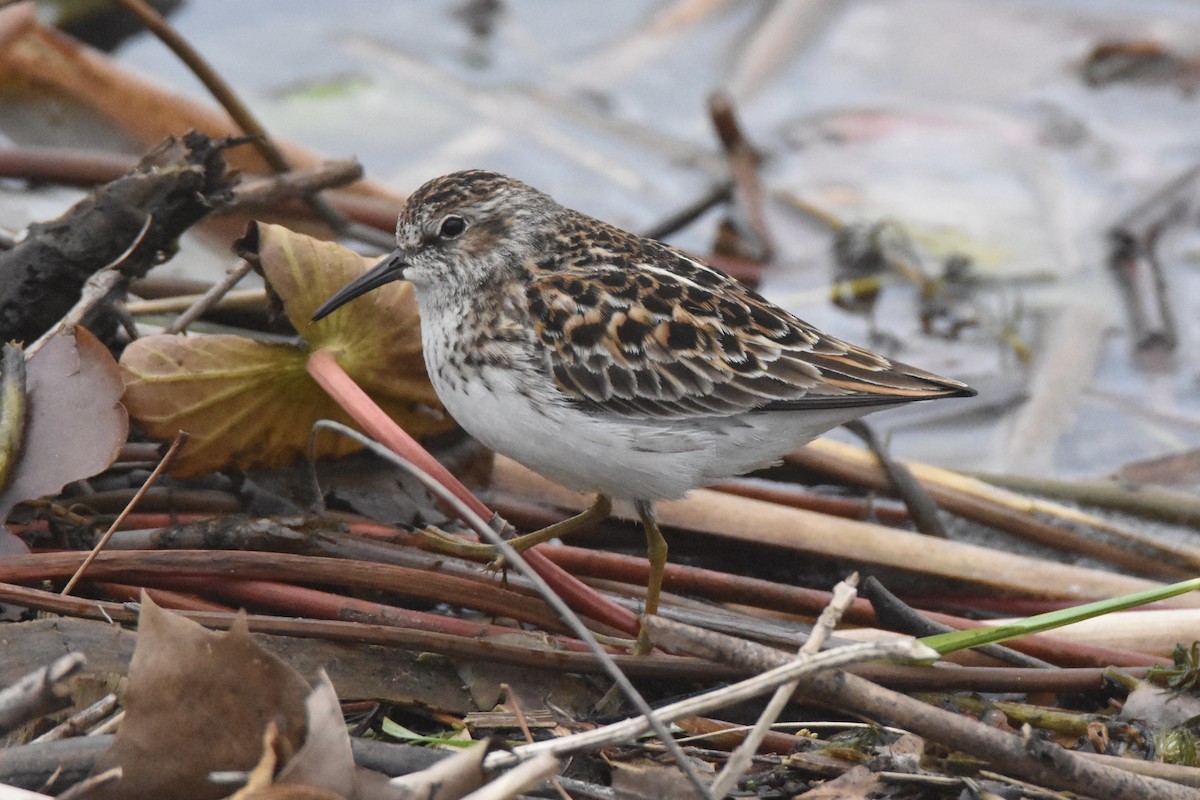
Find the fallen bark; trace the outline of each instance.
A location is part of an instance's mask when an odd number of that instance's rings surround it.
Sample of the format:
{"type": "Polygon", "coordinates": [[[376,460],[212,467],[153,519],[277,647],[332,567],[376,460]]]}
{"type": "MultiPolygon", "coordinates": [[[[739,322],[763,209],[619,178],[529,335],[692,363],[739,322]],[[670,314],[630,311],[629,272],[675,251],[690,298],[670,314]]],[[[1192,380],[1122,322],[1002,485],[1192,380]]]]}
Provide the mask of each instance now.
{"type": "MultiPolygon", "coordinates": [[[[120,288],[145,274],[176,248],[179,236],[215,208],[229,201],[232,183],[222,152],[226,145],[194,131],[180,138],[170,137],[144,157],[130,173],[96,189],[55,221],[31,224],[24,239],[13,248],[0,253],[0,340],[33,342],[68,312],[79,298],[83,286],[94,273],[107,266],[115,266],[123,276],[120,288]]],[[[94,331],[101,336],[114,325],[111,317],[94,331]]]]}

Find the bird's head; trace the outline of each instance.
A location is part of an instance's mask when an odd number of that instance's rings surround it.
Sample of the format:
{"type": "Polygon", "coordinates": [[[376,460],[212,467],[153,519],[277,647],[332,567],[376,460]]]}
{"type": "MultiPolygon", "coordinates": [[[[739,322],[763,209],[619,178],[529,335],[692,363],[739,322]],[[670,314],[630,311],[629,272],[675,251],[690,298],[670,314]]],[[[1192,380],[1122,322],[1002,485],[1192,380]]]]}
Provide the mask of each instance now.
{"type": "Polygon", "coordinates": [[[316,311],[313,320],[318,320],[349,301],[391,281],[403,279],[413,282],[419,304],[475,297],[488,286],[502,282],[529,259],[536,257],[563,208],[547,195],[519,181],[494,172],[473,170],[454,173],[427,182],[411,195],[399,217],[396,231],[397,249],[377,265],[341,289],[316,311]]]}

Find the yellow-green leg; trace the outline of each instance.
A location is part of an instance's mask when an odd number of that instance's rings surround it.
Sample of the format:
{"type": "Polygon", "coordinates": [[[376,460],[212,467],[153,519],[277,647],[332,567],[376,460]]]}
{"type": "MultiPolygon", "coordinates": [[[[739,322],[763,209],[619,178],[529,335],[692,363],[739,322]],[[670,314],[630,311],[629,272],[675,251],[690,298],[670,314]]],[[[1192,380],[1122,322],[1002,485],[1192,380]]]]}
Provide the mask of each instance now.
{"type": "MultiPolygon", "coordinates": [[[[635,505],[645,531],[647,543],[647,556],[649,563],[649,575],[643,616],[656,614],[658,610],[666,562],[668,555],[668,545],[659,528],[653,513],[652,504],[648,501],[636,501],[635,505]]],[[[653,648],[643,619],[634,649],[634,654],[641,655],[649,653],[653,648]]]]}
{"type": "MultiPolygon", "coordinates": [[[[509,540],[509,544],[520,552],[539,544],[558,538],[564,538],[589,525],[607,518],[611,512],[611,501],[607,496],[599,494],[591,506],[577,515],[544,528],[509,540]]],[[[498,554],[496,548],[490,544],[467,542],[458,537],[439,531],[425,530],[420,532],[438,551],[457,556],[495,558],[498,554]]]]}
{"type": "Polygon", "coordinates": [[[590,525],[604,520],[611,514],[612,506],[610,498],[599,493],[592,505],[587,509],[573,517],[550,525],[542,529],[512,539],[508,543],[520,552],[536,545],[558,538],[564,538],[590,525]]]}

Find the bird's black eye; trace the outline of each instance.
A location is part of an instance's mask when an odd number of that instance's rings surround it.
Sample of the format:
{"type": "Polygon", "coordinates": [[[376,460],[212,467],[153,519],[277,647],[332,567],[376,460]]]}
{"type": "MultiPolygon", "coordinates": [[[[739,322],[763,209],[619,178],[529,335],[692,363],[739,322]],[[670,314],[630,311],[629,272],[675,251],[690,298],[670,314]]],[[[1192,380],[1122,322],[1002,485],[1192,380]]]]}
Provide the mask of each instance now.
{"type": "Polygon", "coordinates": [[[448,240],[456,238],[464,232],[467,226],[467,222],[463,217],[455,215],[450,215],[443,219],[439,228],[438,234],[441,239],[448,240]]]}

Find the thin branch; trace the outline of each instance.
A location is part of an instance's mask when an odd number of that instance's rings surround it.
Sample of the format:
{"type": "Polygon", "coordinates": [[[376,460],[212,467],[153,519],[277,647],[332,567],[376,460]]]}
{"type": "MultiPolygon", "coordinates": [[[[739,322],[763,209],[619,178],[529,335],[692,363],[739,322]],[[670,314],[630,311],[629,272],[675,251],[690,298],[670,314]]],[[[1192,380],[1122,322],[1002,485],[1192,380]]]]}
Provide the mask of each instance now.
{"type": "MultiPolygon", "coordinates": [[[[771,730],[772,725],[799,688],[800,683],[798,679],[777,687],[753,728],[731,756],[711,786],[715,796],[724,797],[733,787],[739,777],[745,773],[763,740],[771,730]]],[[[815,655],[822,647],[856,597],[858,574],[853,573],[834,587],[833,597],[820,616],[809,638],[800,649],[798,655],[802,657],[815,655]]]]}
{"type": "Polygon", "coordinates": [[[544,754],[523,763],[501,776],[491,781],[482,787],[464,796],[461,800],[505,800],[523,795],[524,792],[535,788],[544,781],[553,778],[559,766],[559,760],[550,754],[544,754]]]}
{"type": "MultiPolygon", "coordinates": [[[[1075,790],[1084,785],[1092,796],[1130,800],[1200,800],[1200,794],[1190,788],[1141,776],[1107,764],[1092,763],[1075,753],[1027,734],[1017,736],[887,689],[840,669],[808,676],[801,691],[804,696],[846,712],[902,728],[950,748],[986,760],[998,770],[1050,788],[1075,790]]],[[[786,662],[787,654],[743,640],[650,617],[655,636],[668,635],[675,649],[715,658],[750,669],[761,669],[786,662]]]]}
{"type": "Polygon", "coordinates": [[[118,0],[122,6],[135,16],[152,33],[158,38],[189,68],[247,136],[252,137],[252,143],[272,169],[279,173],[290,171],[292,165],[273,143],[265,129],[232,89],[208,63],[199,52],[144,0],[118,0]]]}
{"type": "Polygon", "coordinates": [[[176,454],[188,441],[188,433],[180,431],[166,453],[127,505],[115,519],[64,587],[61,594],[68,596],[88,567],[95,559],[121,524],[170,463],[176,454]]]}
{"type": "Polygon", "coordinates": [[[354,158],[325,161],[313,168],[282,173],[272,177],[249,181],[234,190],[234,197],[230,204],[221,209],[222,214],[232,210],[244,209],[248,206],[271,206],[288,200],[303,199],[316,192],[352,183],[364,177],[362,165],[354,158]]]}
{"type": "MultiPolygon", "coordinates": [[[[252,311],[266,309],[268,302],[268,296],[265,289],[227,289],[223,296],[210,303],[204,298],[215,289],[210,285],[202,292],[195,292],[148,299],[127,301],[122,304],[125,311],[132,317],[169,314],[182,314],[203,299],[207,307],[202,310],[203,314],[214,310],[229,311],[252,311]]],[[[233,271],[240,269],[236,266],[233,271]]]]}
{"type": "Polygon", "coordinates": [[[48,666],[42,667],[26,675],[10,686],[0,691],[0,733],[6,733],[62,703],[71,694],[67,680],[85,664],[86,658],[81,653],[71,653],[61,657],[48,666]]]}
{"type": "MultiPolygon", "coordinates": [[[[931,650],[913,639],[899,641],[855,644],[796,659],[729,686],[661,707],[654,713],[659,720],[669,722],[688,716],[704,714],[760,695],[797,678],[810,677],[822,672],[857,663],[883,659],[920,659],[930,657],[931,650]]],[[[648,718],[636,717],[593,730],[554,739],[516,747],[510,752],[496,752],[489,755],[484,765],[489,768],[503,766],[517,759],[527,759],[546,751],[560,756],[629,741],[650,729],[648,718]]],[[[656,634],[667,626],[684,628],[656,617],[648,617],[649,623],[656,634]]]]}
{"type": "Polygon", "coordinates": [[[189,308],[179,315],[164,332],[170,334],[177,334],[186,329],[189,324],[204,314],[224,297],[232,287],[242,280],[252,269],[252,265],[243,259],[237,267],[229,271],[223,279],[215,284],[195,301],[189,308]]]}
{"type": "Polygon", "coordinates": [[[84,731],[108,717],[117,707],[117,696],[113,693],[109,693],[91,705],[77,712],[61,723],[45,733],[33,739],[32,743],[55,741],[80,735],[84,731]]]}

